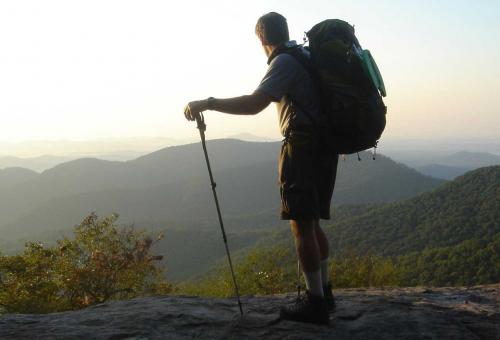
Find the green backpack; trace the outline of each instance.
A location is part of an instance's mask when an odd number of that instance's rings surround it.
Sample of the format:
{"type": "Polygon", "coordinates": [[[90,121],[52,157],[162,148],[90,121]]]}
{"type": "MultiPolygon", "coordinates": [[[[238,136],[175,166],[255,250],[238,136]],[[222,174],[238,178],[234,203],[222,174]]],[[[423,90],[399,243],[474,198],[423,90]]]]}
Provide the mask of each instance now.
{"type": "Polygon", "coordinates": [[[323,139],[333,152],[340,154],[350,154],[376,147],[386,124],[386,109],[381,96],[387,96],[383,81],[377,66],[369,51],[362,49],[354,33],[354,27],[344,21],[336,19],[330,19],[319,23],[306,33],[309,43],[310,59],[305,58],[303,54],[296,48],[284,48],[277,53],[287,53],[293,56],[309,71],[315,82],[322,104],[324,122],[320,123],[323,139]]]}

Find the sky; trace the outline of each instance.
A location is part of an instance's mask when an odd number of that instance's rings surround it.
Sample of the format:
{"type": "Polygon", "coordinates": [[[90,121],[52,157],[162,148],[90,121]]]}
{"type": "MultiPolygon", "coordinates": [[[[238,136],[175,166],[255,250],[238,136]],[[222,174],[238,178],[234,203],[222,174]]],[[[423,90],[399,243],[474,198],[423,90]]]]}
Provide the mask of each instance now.
{"type": "MultiPolygon", "coordinates": [[[[165,137],[185,140],[196,138],[198,133],[193,123],[184,120],[183,109],[187,102],[211,96],[221,98],[253,93],[266,70],[266,57],[253,31],[257,18],[266,12],[276,11],[287,17],[292,38],[301,41],[305,31],[324,19],[339,18],[354,24],[362,46],[372,52],[383,75],[387,90],[388,122],[383,138],[499,138],[500,116],[497,101],[500,95],[500,1],[352,1],[293,1],[289,0],[277,1],[129,1],[125,0],[35,1],[0,1],[0,143],[40,140],[78,140],[135,137],[165,137]]],[[[213,112],[206,112],[207,138],[219,138],[245,132],[279,139],[277,115],[273,105],[256,116],[239,117],[213,112]]],[[[4,146],[0,154],[8,153],[4,146]]]]}

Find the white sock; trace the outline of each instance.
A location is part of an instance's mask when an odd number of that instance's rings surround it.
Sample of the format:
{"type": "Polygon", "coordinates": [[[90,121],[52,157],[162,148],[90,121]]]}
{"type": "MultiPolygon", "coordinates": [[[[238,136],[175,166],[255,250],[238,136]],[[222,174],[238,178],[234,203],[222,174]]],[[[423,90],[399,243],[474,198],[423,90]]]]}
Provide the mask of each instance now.
{"type": "Polygon", "coordinates": [[[317,296],[324,297],[322,281],[321,276],[321,269],[316,270],[318,271],[310,272],[303,272],[306,284],[306,286],[309,292],[313,295],[317,296]]]}
{"type": "Polygon", "coordinates": [[[328,271],[329,267],[328,262],[328,258],[324,258],[326,259],[321,260],[320,264],[321,272],[322,283],[323,287],[326,287],[328,284],[329,280],[329,276],[328,271]]]}

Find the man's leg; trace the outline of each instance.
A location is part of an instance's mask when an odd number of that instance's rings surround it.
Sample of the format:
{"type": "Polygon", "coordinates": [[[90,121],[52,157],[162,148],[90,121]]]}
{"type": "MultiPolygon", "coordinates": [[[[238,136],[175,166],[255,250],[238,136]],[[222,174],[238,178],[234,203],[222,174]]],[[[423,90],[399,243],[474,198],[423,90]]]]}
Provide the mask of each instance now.
{"type": "Polygon", "coordinates": [[[329,264],[328,260],[329,256],[329,242],[324,232],[321,228],[319,224],[319,220],[315,220],[315,232],[319,247],[320,259],[320,266],[321,270],[322,284],[324,295],[325,300],[329,311],[333,311],[335,308],[335,301],[332,290],[332,286],[330,282],[329,271],[329,264]]]}
{"type": "Polygon", "coordinates": [[[280,310],[281,319],[324,324],[328,324],[329,320],[328,311],[328,305],[325,300],[321,276],[320,261],[320,251],[316,234],[314,217],[319,215],[318,199],[315,195],[314,184],[311,180],[315,178],[314,153],[314,147],[302,141],[299,137],[295,136],[297,144],[293,144],[293,133],[292,140],[284,144],[280,160],[280,177],[282,204],[282,219],[290,219],[291,229],[295,237],[296,249],[302,268],[308,291],[294,304],[280,310]],[[300,216],[308,217],[311,219],[292,219],[300,216]]]}
{"type": "Polygon", "coordinates": [[[319,224],[319,220],[315,220],[315,233],[319,248],[320,267],[321,271],[323,288],[327,286],[329,281],[328,265],[329,251],[329,242],[324,232],[321,228],[319,224]]]}
{"type": "Polygon", "coordinates": [[[295,237],[296,250],[301,264],[302,266],[307,288],[312,295],[323,297],[323,285],[321,276],[320,259],[320,248],[317,241],[315,222],[314,220],[304,220],[300,221],[296,220],[290,220],[291,229],[295,237]]]}

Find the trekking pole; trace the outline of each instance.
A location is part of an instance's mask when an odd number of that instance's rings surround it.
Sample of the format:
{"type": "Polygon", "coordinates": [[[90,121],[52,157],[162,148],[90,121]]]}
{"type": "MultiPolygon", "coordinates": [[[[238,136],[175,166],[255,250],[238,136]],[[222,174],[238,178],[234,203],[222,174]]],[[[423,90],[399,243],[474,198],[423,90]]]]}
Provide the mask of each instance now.
{"type": "Polygon", "coordinates": [[[209,160],[205,140],[205,135],[206,125],[204,121],[204,117],[202,113],[196,115],[197,128],[199,129],[200,136],[207,166],[211,183],[212,190],[214,198],[223,239],[227,256],[232,278],[236,296],[237,298],[240,314],[243,315],[243,311],[239,293],[239,291],[231,259],[230,252],[228,246],[227,239],[224,227],[219,204],[216,191],[216,184],[214,181],[209,160]]]}
{"type": "Polygon", "coordinates": [[[301,287],[300,278],[300,259],[298,259],[297,262],[297,300],[301,299],[300,298],[301,287]]]}

